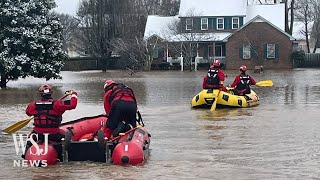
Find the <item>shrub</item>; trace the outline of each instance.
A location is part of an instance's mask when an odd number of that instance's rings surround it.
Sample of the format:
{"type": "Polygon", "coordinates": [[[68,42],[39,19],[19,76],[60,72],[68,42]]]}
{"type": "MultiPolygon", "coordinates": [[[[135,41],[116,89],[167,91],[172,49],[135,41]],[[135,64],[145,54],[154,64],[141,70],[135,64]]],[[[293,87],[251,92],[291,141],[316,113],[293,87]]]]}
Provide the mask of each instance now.
{"type": "Polygon", "coordinates": [[[291,56],[292,58],[292,60],[299,61],[304,61],[305,59],[305,52],[302,50],[298,50],[300,51],[293,51],[291,56]]]}

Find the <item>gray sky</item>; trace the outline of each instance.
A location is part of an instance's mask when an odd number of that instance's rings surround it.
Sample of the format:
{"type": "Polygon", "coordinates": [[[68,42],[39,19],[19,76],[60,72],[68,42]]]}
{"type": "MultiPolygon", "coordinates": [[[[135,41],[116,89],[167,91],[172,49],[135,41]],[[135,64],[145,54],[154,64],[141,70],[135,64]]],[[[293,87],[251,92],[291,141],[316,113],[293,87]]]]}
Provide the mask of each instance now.
{"type": "Polygon", "coordinates": [[[72,15],[76,15],[77,7],[78,9],[78,4],[80,0],[55,0],[58,7],[53,10],[57,11],[59,13],[63,13],[72,15]]]}

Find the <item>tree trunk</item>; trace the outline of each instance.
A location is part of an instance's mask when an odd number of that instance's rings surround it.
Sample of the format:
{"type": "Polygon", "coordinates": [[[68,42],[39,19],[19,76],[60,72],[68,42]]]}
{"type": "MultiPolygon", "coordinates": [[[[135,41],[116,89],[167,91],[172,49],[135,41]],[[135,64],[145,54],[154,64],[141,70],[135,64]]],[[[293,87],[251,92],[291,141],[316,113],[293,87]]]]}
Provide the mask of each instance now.
{"type": "Polygon", "coordinates": [[[1,74],[0,88],[5,89],[6,88],[7,78],[6,80],[6,75],[5,74],[1,74]]]}
{"type": "Polygon", "coordinates": [[[288,30],[288,32],[291,36],[292,34],[293,29],[294,15],[294,8],[295,0],[292,0],[291,2],[290,9],[291,17],[290,26],[288,30]]]}
{"type": "Polygon", "coordinates": [[[318,46],[319,40],[318,36],[317,38],[314,46],[313,53],[316,53],[316,50],[318,46]]]}
{"type": "Polygon", "coordinates": [[[288,12],[288,5],[287,0],[285,2],[285,32],[289,33],[289,27],[288,12]]]}

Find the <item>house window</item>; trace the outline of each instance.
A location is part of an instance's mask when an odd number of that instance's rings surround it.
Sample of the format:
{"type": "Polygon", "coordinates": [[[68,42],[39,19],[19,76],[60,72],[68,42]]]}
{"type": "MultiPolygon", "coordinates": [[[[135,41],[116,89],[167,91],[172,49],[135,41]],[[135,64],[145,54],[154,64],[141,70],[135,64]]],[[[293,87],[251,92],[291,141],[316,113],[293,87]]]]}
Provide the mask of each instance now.
{"type": "Polygon", "coordinates": [[[224,28],[224,18],[217,18],[217,30],[223,30],[224,28]]]}
{"type": "Polygon", "coordinates": [[[239,27],[239,18],[232,18],[232,29],[238,29],[239,27]]]}
{"type": "Polygon", "coordinates": [[[208,30],[208,18],[201,18],[201,30],[208,30]]]}
{"type": "Polygon", "coordinates": [[[267,44],[267,58],[275,58],[276,56],[276,49],[275,44],[267,44]]]}
{"type": "Polygon", "coordinates": [[[215,45],[215,56],[218,57],[222,57],[223,53],[222,50],[222,45],[215,45]]]}
{"type": "Polygon", "coordinates": [[[243,48],[243,53],[242,58],[245,59],[251,59],[251,50],[250,45],[244,45],[243,48]]]}
{"type": "Polygon", "coordinates": [[[156,59],[157,58],[159,57],[159,50],[157,49],[153,49],[152,54],[152,58],[156,59]]]}
{"type": "Polygon", "coordinates": [[[190,19],[186,19],[186,30],[192,30],[193,24],[193,19],[188,18],[190,19]]]}

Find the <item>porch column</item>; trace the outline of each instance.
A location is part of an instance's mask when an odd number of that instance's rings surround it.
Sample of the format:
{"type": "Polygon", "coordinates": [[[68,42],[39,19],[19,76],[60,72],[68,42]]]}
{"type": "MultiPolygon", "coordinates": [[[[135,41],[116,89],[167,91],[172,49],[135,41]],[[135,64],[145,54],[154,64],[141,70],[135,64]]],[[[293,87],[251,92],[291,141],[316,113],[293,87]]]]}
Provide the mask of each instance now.
{"type": "Polygon", "coordinates": [[[198,47],[199,49],[199,45],[197,42],[197,54],[195,60],[195,71],[197,71],[197,67],[199,54],[198,47]]]}
{"type": "Polygon", "coordinates": [[[213,60],[215,60],[215,42],[213,42],[213,60]]]}
{"type": "Polygon", "coordinates": [[[169,62],[168,58],[169,54],[168,49],[168,42],[166,45],[166,61],[169,62]]]}
{"type": "Polygon", "coordinates": [[[182,47],[183,45],[181,41],[180,54],[180,59],[181,71],[185,70],[184,69],[183,59],[182,54],[182,47]]]}

